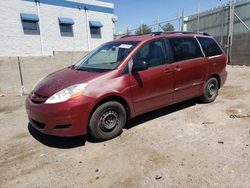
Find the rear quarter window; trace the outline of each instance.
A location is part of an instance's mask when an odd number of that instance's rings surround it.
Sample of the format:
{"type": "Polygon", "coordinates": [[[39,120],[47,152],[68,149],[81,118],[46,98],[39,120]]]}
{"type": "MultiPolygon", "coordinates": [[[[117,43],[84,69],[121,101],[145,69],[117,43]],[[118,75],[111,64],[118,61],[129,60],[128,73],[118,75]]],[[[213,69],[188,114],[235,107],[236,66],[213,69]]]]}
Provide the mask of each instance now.
{"type": "Polygon", "coordinates": [[[207,57],[219,55],[221,55],[223,52],[216,42],[215,41],[215,40],[211,38],[201,37],[197,37],[197,38],[199,41],[202,47],[204,52],[207,57]]]}

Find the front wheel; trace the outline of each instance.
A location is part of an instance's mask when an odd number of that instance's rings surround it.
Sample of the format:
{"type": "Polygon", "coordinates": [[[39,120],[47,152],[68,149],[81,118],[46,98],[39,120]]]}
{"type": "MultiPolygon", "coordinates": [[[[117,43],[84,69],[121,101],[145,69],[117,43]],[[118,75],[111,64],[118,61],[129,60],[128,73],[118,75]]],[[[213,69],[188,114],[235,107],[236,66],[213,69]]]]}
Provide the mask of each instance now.
{"type": "Polygon", "coordinates": [[[213,77],[209,79],[204,86],[203,90],[203,94],[200,98],[201,101],[207,103],[213,102],[216,98],[218,94],[219,87],[219,83],[217,79],[213,77]]]}
{"type": "Polygon", "coordinates": [[[91,135],[95,138],[100,141],[103,141],[111,139],[117,136],[121,133],[124,126],[126,122],[126,112],[123,106],[119,103],[114,101],[110,101],[105,103],[101,105],[96,109],[91,117],[89,124],[89,131],[91,135]]]}

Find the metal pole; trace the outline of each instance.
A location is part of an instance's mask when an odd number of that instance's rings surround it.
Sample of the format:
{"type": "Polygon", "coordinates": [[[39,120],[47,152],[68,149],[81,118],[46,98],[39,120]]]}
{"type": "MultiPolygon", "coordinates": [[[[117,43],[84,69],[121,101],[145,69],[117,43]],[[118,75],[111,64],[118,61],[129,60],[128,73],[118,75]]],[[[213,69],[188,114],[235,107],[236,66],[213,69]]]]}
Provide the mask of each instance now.
{"type": "Polygon", "coordinates": [[[20,78],[21,84],[21,95],[22,97],[25,93],[25,90],[23,80],[21,66],[20,62],[20,58],[18,55],[18,65],[20,78]]]}
{"type": "Polygon", "coordinates": [[[199,25],[200,19],[200,3],[198,3],[198,12],[197,25],[197,32],[201,31],[200,30],[199,26],[200,24],[199,25]]]}
{"type": "Polygon", "coordinates": [[[86,20],[85,18],[86,22],[86,26],[87,40],[87,46],[89,52],[90,50],[90,42],[89,29],[89,23],[87,22],[89,22],[87,9],[85,6],[85,12],[86,20]]]}
{"type": "Polygon", "coordinates": [[[41,50],[41,55],[44,56],[44,49],[43,38],[43,34],[42,21],[40,13],[40,4],[39,0],[34,1],[36,2],[37,12],[38,16],[40,20],[39,19],[40,25],[39,23],[40,36],[41,50]]]}
{"type": "Polygon", "coordinates": [[[239,20],[245,27],[249,32],[250,30],[250,29],[242,19],[234,12],[234,15],[238,18],[236,19],[240,19],[239,20]]]}
{"type": "Polygon", "coordinates": [[[228,39],[227,45],[228,45],[227,53],[229,61],[227,62],[231,63],[232,46],[233,42],[233,37],[234,21],[234,0],[230,0],[229,7],[229,24],[228,39]]]}
{"type": "Polygon", "coordinates": [[[184,31],[184,7],[182,10],[182,20],[181,31],[184,31]]]}
{"type": "Polygon", "coordinates": [[[182,14],[182,9],[180,9],[180,12],[179,17],[180,15],[179,20],[179,31],[183,30],[182,29],[182,17],[183,19],[182,14]]]}
{"type": "Polygon", "coordinates": [[[160,19],[158,15],[157,22],[157,29],[159,33],[160,30],[160,19]]]}
{"type": "Polygon", "coordinates": [[[141,34],[143,34],[143,23],[141,23],[141,34]]]}
{"type": "Polygon", "coordinates": [[[221,42],[220,40],[221,46],[223,46],[224,40],[224,6],[223,9],[221,12],[221,32],[220,30],[221,38],[221,42]]]}
{"type": "Polygon", "coordinates": [[[178,25],[178,29],[180,32],[180,10],[179,8],[177,13],[178,25]]]}

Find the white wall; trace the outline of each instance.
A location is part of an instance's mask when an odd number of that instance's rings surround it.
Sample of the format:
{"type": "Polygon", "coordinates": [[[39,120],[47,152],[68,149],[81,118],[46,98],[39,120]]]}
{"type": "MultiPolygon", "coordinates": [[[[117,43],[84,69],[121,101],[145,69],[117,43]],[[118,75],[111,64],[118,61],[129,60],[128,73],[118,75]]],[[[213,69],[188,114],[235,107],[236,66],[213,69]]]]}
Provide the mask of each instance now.
{"type": "Polygon", "coordinates": [[[25,55],[29,55],[32,49],[33,55],[40,55],[41,48],[40,45],[40,35],[24,35],[20,17],[20,13],[30,13],[37,14],[36,7],[34,3],[20,2],[22,1],[16,0],[6,1],[2,0],[0,3],[0,13],[1,11],[0,18],[0,56],[6,56],[25,55]]]}
{"type": "MultiPolygon", "coordinates": [[[[44,4],[40,4],[40,19],[39,24],[41,32],[41,35],[30,35],[24,34],[19,13],[38,14],[37,8],[34,2],[29,2],[18,0],[5,1],[1,0],[0,5],[0,56],[38,56],[42,55],[41,42],[41,36],[42,36],[44,55],[52,55],[54,51],[87,51],[88,49],[86,27],[86,17],[85,10],[79,10],[79,9],[56,6],[44,4]],[[72,18],[76,24],[73,25],[74,37],[67,37],[61,36],[58,20],[58,17],[65,17],[72,18]]],[[[102,33],[102,39],[90,39],[90,44],[91,50],[97,46],[113,39],[113,33],[114,25],[112,21],[113,14],[100,12],[88,11],[89,21],[99,21],[104,25],[101,29],[102,33]]],[[[77,2],[85,3],[113,8],[113,4],[94,0],[84,0],[86,1],[74,0],[77,2]]]]}

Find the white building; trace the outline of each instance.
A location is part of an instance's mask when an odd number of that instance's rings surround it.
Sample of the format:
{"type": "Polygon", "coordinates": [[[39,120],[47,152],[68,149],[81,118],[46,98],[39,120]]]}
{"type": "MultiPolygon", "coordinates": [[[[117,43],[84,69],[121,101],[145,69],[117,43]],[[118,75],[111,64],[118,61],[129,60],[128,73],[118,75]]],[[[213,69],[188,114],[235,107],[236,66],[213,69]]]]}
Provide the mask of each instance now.
{"type": "Polygon", "coordinates": [[[52,55],[54,51],[87,51],[92,49],[103,43],[113,39],[115,14],[114,16],[114,4],[105,2],[93,0],[0,0],[0,56],[29,56],[52,55]]]}

